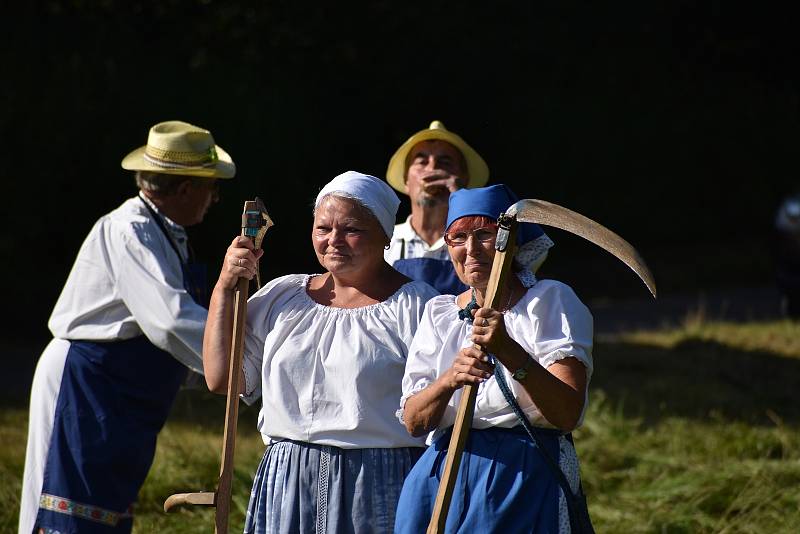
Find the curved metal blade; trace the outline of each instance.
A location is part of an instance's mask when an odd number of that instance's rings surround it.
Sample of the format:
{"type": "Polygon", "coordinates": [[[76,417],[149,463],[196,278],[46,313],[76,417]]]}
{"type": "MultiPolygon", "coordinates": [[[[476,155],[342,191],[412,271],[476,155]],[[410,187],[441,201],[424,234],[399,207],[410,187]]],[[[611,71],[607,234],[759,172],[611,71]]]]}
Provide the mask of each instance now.
{"type": "Polygon", "coordinates": [[[578,213],[558,205],[546,201],[535,199],[525,199],[517,202],[506,211],[506,215],[516,217],[517,222],[526,222],[540,224],[555,227],[575,234],[599,246],[612,254],[632,269],[641,279],[655,298],[657,294],[654,277],[643,259],[631,244],[615,233],[596,222],[578,213]]]}

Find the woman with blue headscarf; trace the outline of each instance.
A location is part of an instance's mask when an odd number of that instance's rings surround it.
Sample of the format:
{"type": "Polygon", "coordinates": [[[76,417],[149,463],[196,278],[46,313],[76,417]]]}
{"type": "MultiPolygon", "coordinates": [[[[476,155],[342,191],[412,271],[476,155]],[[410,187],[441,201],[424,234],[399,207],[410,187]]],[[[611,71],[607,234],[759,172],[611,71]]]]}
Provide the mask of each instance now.
{"type": "Polygon", "coordinates": [[[427,435],[428,448],[406,479],[398,506],[395,533],[424,532],[431,517],[463,385],[478,386],[475,410],[447,520],[446,532],[570,532],[570,514],[580,487],[578,463],[569,432],[581,423],[586,406],[587,387],[593,368],[591,353],[593,330],[591,314],[567,285],[554,280],[537,280],[531,269],[552,243],[534,224],[521,224],[518,232],[519,248],[514,261],[515,276],[508,276],[507,297],[496,309],[482,308],[494,258],[498,215],[519,199],[503,184],[484,188],[459,190],[451,195],[445,237],[456,273],[470,289],[457,296],[442,295],[429,300],[410,349],[404,377],[399,416],[412,436],[427,435]]]}

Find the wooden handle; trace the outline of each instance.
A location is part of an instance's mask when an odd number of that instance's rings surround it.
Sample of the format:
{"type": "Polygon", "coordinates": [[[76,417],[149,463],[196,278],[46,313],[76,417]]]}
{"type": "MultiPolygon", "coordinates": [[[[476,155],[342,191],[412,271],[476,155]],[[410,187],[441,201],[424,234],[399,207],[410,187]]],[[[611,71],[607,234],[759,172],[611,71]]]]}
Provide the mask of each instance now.
{"type": "Polygon", "coordinates": [[[230,510],[235,443],[238,419],[239,398],[244,336],[246,317],[246,306],[248,294],[249,282],[246,278],[240,278],[236,287],[232,344],[229,365],[229,373],[224,432],[220,474],[217,489],[215,528],[216,534],[228,534],[228,519],[230,510]]]}
{"type": "MultiPolygon", "coordinates": [[[[238,420],[239,396],[241,389],[242,360],[244,347],[244,339],[249,281],[245,278],[239,278],[235,293],[235,299],[232,342],[229,363],[229,371],[223,443],[220,472],[216,495],[215,534],[227,534],[231,500],[235,444],[238,420]]],[[[257,229],[262,223],[263,204],[259,198],[254,201],[245,201],[242,219],[242,236],[251,238],[256,244],[257,229]]]]}
{"type": "MultiPolygon", "coordinates": [[[[235,289],[233,326],[230,355],[223,442],[219,480],[216,493],[205,492],[173,494],[164,502],[164,509],[167,513],[174,507],[185,504],[216,506],[215,523],[215,533],[220,534],[227,534],[230,509],[235,446],[238,418],[239,396],[241,389],[242,361],[244,345],[244,338],[249,281],[245,278],[239,278],[235,289]]],[[[273,224],[261,200],[257,196],[255,201],[245,201],[243,210],[241,236],[249,238],[253,241],[255,248],[259,248],[265,231],[273,224]]]]}
{"type": "Polygon", "coordinates": [[[195,493],[181,493],[172,495],[165,500],[164,507],[164,511],[168,513],[176,507],[184,505],[215,506],[215,493],[211,492],[197,492],[195,493]]]}
{"type": "MultiPolygon", "coordinates": [[[[448,449],[444,468],[437,494],[431,519],[427,529],[427,534],[439,534],[444,532],[451,500],[460,465],[462,455],[471,428],[477,391],[477,386],[465,385],[462,389],[462,395],[457,412],[448,449]]],[[[516,247],[516,234],[517,226],[516,221],[512,221],[508,230],[509,234],[505,250],[497,251],[494,258],[490,277],[487,286],[483,307],[496,309],[502,301],[501,299],[507,290],[507,281],[516,247]]],[[[484,349],[479,346],[475,345],[480,350],[484,349]]]]}
{"type": "Polygon", "coordinates": [[[474,410],[477,388],[471,385],[465,385],[462,389],[462,395],[456,416],[442,477],[438,490],[431,519],[426,534],[437,534],[445,531],[446,520],[463,451],[471,426],[474,410]]]}

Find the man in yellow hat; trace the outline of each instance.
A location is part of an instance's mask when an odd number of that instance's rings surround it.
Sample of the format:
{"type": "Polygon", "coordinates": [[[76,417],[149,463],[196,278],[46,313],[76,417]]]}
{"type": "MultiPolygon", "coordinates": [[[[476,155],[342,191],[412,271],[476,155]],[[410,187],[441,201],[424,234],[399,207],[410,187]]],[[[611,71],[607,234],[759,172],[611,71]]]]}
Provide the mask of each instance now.
{"type": "Polygon", "coordinates": [[[429,283],[442,293],[457,294],[467,289],[456,277],[443,237],[450,193],[464,187],[482,187],[489,179],[489,169],[482,157],[459,136],[448,130],[441,121],[433,121],[428,128],[415,133],[392,156],[387,171],[387,181],[394,188],[410,197],[411,214],[404,223],[396,225],[389,247],[385,254],[386,261],[411,278],[429,283]]]}
{"type": "Polygon", "coordinates": [[[125,156],[121,167],[135,172],[138,194],[98,220],[83,244],[48,323],[54,337],[40,357],[32,385],[28,440],[18,532],[131,532],[132,508],[152,462],[157,437],[188,369],[202,372],[202,338],[207,315],[206,285],[203,271],[194,263],[184,227],[201,223],[209,207],[218,200],[217,181],[235,176],[235,166],[229,155],[217,145],[209,131],[177,120],[157,124],[150,129],[147,144],[125,156]]]}

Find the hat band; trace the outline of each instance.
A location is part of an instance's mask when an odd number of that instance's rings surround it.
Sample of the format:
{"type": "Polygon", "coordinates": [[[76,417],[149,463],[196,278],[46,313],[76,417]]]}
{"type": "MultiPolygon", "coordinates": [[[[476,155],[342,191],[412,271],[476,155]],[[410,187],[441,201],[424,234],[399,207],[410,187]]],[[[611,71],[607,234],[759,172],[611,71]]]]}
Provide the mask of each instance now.
{"type": "Polygon", "coordinates": [[[145,160],[154,165],[164,168],[182,169],[202,167],[214,167],[218,161],[218,156],[215,147],[211,146],[206,153],[172,151],[160,149],[147,145],[143,157],[145,160]]]}

